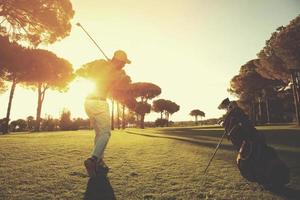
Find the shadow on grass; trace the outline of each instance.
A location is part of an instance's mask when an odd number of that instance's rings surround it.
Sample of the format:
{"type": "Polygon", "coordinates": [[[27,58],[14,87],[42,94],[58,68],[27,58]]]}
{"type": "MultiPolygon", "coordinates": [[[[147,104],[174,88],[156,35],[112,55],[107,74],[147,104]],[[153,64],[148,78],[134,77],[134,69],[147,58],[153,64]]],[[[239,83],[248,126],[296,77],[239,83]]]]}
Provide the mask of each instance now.
{"type": "MultiPolygon", "coordinates": [[[[206,140],[199,140],[191,139],[185,135],[184,136],[186,137],[178,137],[170,136],[166,135],[166,136],[161,135],[157,135],[151,134],[153,135],[140,133],[130,131],[126,131],[127,134],[131,134],[143,136],[149,137],[160,138],[171,139],[186,142],[210,148],[216,148],[217,143],[218,141],[213,143],[205,141],[206,140]]],[[[226,144],[222,144],[220,147],[220,149],[222,149],[230,151],[234,150],[233,146],[231,145],[226,144]]]]}
{"type": "MultiPolygon", "coordinates": [[[[127,134],[131,134],[149,137],[159,138],[170,139],[189,143],[213,149],[216,148],[217,145],[221,137],[220,131],[209,131],[211,132],[209,133],[204,134],[217,139],[213,142],[210,140],[204,139],[200,137],[192,137],[190,133],[180,134],[163,133],[163,132],[159,134],[145,134],[140,132],[126,131],[127,134]],[[211,133],[215,133],[213,134],[209,135],[211,133]]],[[[299,154],[300,153],[289,150],[274,147],[279,154],[280,158],[284,158],[284,161],[288,161],[289,168],[290,167],[295,167],[295,163],[294,161],[298,162],[299,160],[299,154]]],[[[225,150],[231,152],[235,152],[233,145],[223,142],[219,149],[225,150]]],[[[204,135],[201,131],[198,135],[204,135]]],[[[287,137],[283,135],[289,135],[287,134],[280,134],[285,137],[287,137]]],[[[291,141],[295,138],[291,137],[291,141]]],[[[270,142],[270,144],[275,144],[272,142],[270,142]]],[[[196,134],[197,133],[193,133],[192,135],[196,134]]]]}
{"type": "Polygon", "coordinates": [[[292,200],[298,200],[300,196],[300,190],[287,187],[285,187],[279,190],[273,189],[267,190],[278,196],[292,200]]]}
{"type": "MultiPolygon", "coordinates": [[[[207,147],[214,148],[223,134],[224,130],[219,128],[217,129],[212,128],[208,129],[204,129],[178,128],[173,128],[171,129],[159,129],[155,132],[150,134],[145,134],[138,132],[126,131],[127,133],[140,135],[152,137],[156,137],[172,139],[179,140],[207,147]]],[[[299,152],[291,149],[281,148],[282,145],[289,148],[293,148],[295,149],[300,148],[300,142],[299,144],[300,136],[298,129],[272,129],[268,130],[257,130],[264,134],[267,140],[267,144],[272,146],[284,157],[292,157],[293,159],[299,157],[299,152]]],[[[222,143],[221,149],[229,150],[233,150],[232,145],[222,143]]]]}
{"type": "MultiPolygon", "coordinates": [[[[267,139],[268,144],[279,145],[285,145],[293,147],[300,147],[300,143],[298,142],[300,139],[299,129],[276,129],[276,127],[273,128],[275,129],[263,129],[260,127],[258,127],[258,131],[264,134],[267,139]]],[[[212,138],[219,138],[222,136],[224,129],[218,128],[202,128],[204,129],[197,128],[191,129],[193,128],[174,128],[172,129],[159,129],[158,128],[157,133],[166,135],[181,136],[193,138],[197,138],[201,139],[201,136],[206,136],[212,138]]]]}
{"type": "Polygon", "coordinates": [[[279,130],[260,130],[258,131],[263,132],[267,140],[267,142],[276,145],[287,145],[291,147],[300,147],[300,142],[299,144],[300,137],[299,130],[287,129],[281,129],[279,130]]]}
{"type": "MultiPolygon", "coordinates": [[[[299,135],[300,135],[297,131],[293,130],[265,130],[261,132],[264,132],[267,137],[268,144],[274,147],[278,153],[280,158],[294,171],[297,171],[299,167],[299,160],[300,162],[299,152],[294,150],[299,147],[299,139],[300,141],[299,135]],[[294,149],[284,149],[275,145],[282,144],[288,147],[294,147],[294,149]]],[[[223,130],[211,130],[191,131],[190,129],[186,129],[186,132],[183,132],[184,128],[182,128],[177,131],[177,128],[172,134],[171,130],[164,131],[160,131],[159,134],[147,134],[139,132],[126,131],[127,134],[131,134],[149,137],[162,138],[175,140],[189,143],[213,149],[215,149],[217,144],[221,137],[223,130]],[[200,137],[203,136],[207,136],[213,138],[215,138],[214,142],[205,138],[200,137]]],[[[234,147],[230,144],[223,142],[220,149],[230,152],[235,153],[234,147]]],[[[224,160],[227,161],[227,157],[225,157],[224,160]]]]}
{"type": "Polygon", "coordinates": [[[189,137],[206,136],[214,138],[215,137],[219,138],[220,137],[221,137],[224,131],[225,130],[215,129],[198,129],[182,128],[174,129],[176,128],[172,129],[162,130],[158,131],[158,133],[168,135],[186,136],[189,137]]]}
{"type": "Polygon", "coordinates": [[[86,191],[84,196],[84,200],[114,200],[116,199],[113,188],[112,187],[109,180],[106,176],[98,176],[95,178],[90,178],[87,184],[87,186],[86,191]]]}

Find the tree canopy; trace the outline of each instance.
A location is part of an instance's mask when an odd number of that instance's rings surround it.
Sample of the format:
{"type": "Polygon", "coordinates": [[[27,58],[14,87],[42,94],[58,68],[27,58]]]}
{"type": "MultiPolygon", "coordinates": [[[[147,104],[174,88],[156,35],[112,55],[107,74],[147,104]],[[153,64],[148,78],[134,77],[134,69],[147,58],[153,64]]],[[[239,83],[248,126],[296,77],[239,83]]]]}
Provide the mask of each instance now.
{"type": "Polygon", "coordinates": [[[8,37],[6,36],[0,36],[0,69],[1,79],[8,81],[12,83],[11,86],[8,104],[5,123],[4,122],[3,131],[4,133],[8,133],[8,126],[10,118],[10,112],[15,89],[17,84],[21,81],[25,79],[24,78],[27,74],[27,72],[24,67],[25,67],[28,62],[28,57],[27,57],[25,52],[29,50],[21,46],[15,42],[10,42],[8,37]]]}
{"type": "Polygon", "coordinates": [[[300,69],[300,15],[294,19],[286,26],[282,26],[277,29],[272,35],[270,39],[266,41],[265,47],[258,53],[258,58],[260,59],[260,63],[258,71],[261,75],[267,78],[281,80],[287,83],[290,79],[289,69],[300,69]]]}
{"type": "Polygon", "coordinates": [[[7,89],[7,88],[4,81],[0,78],[0,94],[5,92],[7,89]]]}
{"type": "Polygon", "coordinates": [[[241,66],[239,74],[233,77],[230,82],[230,87],[229,91],[234,94],[235,94],[240,98],[244,100],[248,100],[254,98],[255,98],[255,94],[260,93],[261,93],[263,89],[268,87],[268,86],[276,83],[276,81],[273,81],[269,79],[267,79],[263,77],[256,71],[258,67],[257,66],[256,62],[258,61],[256,60],[252,60],[248,62],[245,65],[241,66]]]}
{"type": "Polygon", "coordinates": [[[75,75],[74,75],[72,66],[70,62],[63,58],[58,57],[57,55],[49,51],[41,49],[31,49],[26,52],[29,59],[26,68],[26,75],[24,78],[23,84],[28,86],[32,86],[36,87],[41,84],[45,88],[49,89],[57,90],[62,92],[67,90],[70,82],[74,79],[75,75]]]}
{"type": "Polygon", "coordinates": [[[10,42],[8,37],[6,36],[0,36],[0,74],[2,74],[2,78],[8,81],[10,81],[14,79],[21,79],[22,75],[23,73],[23,75],[27,73],[24,69],[24,62],[25,64],[27,58],[25,54],[25,52],[27,49],[21,46],[15,42],[10,42]]]}
{"type": "Polygon", "coordinates": [[[162,115],[164,111],[167,119],[169,114],[171,115],[176,112],[180,109],[180,106],[176,104],[176,103],[169,100],[162,99],[158,99],[158,100],[153,101],[153,104],[152,109],[156,112],[162,113],[161,114],[161,118],[162,120],[162,115]]]}
{"type": "Polygon", "coordinates": [[[202,111],[198,109],[195,109],[191,111],[190,114],[190,115],[195,117],[195,122],[197,126],[198,123],[198,116],[203,117],[205,117],[205,113],[202,111]]]}
{"type": "MultiPolygon", "coordinates": [[[[271,106],[275,102],[268,102],[273,98],[279,101],[279,97],[277,95],[280,87],[286,86],[288,83],[292,85],[294,96],[296,114],[299,107],[299,94],[300,88],[296,85],[299,81],[299,72],[297,76],[296,70],[300,70],[300,14],[286,26],[282,26],[277,29],[266,42],[264,48],[257,54],[258,58],[251,60],[241,67],[239,74],[231,78],[229,91],[239,97],[239,105],[249,114],[255,124],[257,119],[261,121],[263,117],[262,116],[263,109],[267,115],[267,121],[270,122],[270,114],[271,106]],[[266,105],[261,105],[263,101],[266,105]],[[293,69],[293,73],[291,73],[291,69],[293,69]],[[293,76],[294,81],[291,80],[293,76]]],[[[272,111],[275,112],[276,108],[272,111]]]]}
{"type": "Polygon", "coordinates": [[[190,114],[192,116],[200,116],[205,117],[205,113],[202,111],[198,109],[195,109],[191,111],[190,114]]]}
{"type": "Polygon", "coordinates": [[[12,40],[19,41],[25,41],[30,43],[31,45],[36,46],[41,43],[52,43],[65,37],[69,35],[71,29],[71,25],[70,21],[73,17],[74,13],[70,0],[58,0],[60,1],[52,0],[0,0],[0,35],[9,35],[12,40]]]}
{"type": "Polygon", "coordinates": [[[130,91],[136,98],[140,97],[142,102],[148,102],[146,101],[152,99],[160,94],[161,94],[161,88],[158,86],[152,83],[144,82],[136,82],[131,85],[130,91]]]}
{"type": "Polygon", "coordinates": [[[28,66],[26,66],[26,70],[27,74],[22,82],[23,85],[36,89],[37,89],[38,95],[37,109],[36,124],[35,130],[38,131],[40,130],[40,119],[42,106],[45,96],[45,94],[48,89],[57,90],[61,92],[64,92],[68,90],[69,83],[73,80],[75,76],[73,73],[73,69],[71,64],[67,60],[58,57],[53,53],[49,51],[41,49],[32,49],[27,51],[27,55],[29,59],[28,66]]]}
{"type": "Polygon", "coordinates": [[[0,94],[5,92],[7,89],[7,87],[5,83],[3,77],[4,79],[4,71],[2,67],[0,65],[0,94]]]}
{"type": "Polygon", "coordinates": [[[158,86],[152,83],[144,82],[139,82],[135,83],[132,83],[130,86],[129,92],[133,95],[133,97],[137,99],[138,98],[141,100],[139,101],[138,101],[135,108],[135,112],[141,116],[140,123],[140,127],[143,128],[144,128],[144,120],[145,114],[150,112],[151,110],[151,105],[146,102],[151,99],[152,99],[157,96],[161,93],[161,88],[158,86]]]}

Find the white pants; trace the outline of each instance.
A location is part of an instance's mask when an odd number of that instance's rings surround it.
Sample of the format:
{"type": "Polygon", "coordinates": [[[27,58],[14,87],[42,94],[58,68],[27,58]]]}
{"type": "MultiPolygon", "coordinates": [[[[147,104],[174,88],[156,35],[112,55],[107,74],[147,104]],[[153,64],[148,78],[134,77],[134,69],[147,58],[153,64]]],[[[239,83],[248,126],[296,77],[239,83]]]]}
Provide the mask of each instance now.
{"type": "Polygon", "coordinates": [[[95,132],[94,144],[94,148],[92,152],[92,156],[98,157],[98,161],[99,160],[103,158],[105,148],[108,142],[111,135],[111,124],[110,120],[109,107],[107,102],[102,100],[103,101],[91,99],[87,99],[85,102],[85,110],[90,119],[92,125],[93,125],[95,132]]]}

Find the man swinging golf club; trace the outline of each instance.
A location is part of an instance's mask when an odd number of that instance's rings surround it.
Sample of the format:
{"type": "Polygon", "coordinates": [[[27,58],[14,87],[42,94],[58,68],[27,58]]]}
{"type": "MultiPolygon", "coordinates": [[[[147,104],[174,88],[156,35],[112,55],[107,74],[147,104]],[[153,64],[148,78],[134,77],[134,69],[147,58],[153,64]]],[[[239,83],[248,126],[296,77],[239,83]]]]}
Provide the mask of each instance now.
{"type": "Polygon", "coordinates": [[[119,50],[114,53],[113,59],[109,60],[101,60],[94,66],[101,70],[100,76],[97,78],[96,89],[94,92],[86,97],[84,105],[86,113],[89,117],[90,121],[94,128],[95,133],[94,144],[94,148],[90,157],[84,161],[84,164],[88,174],[91,178],[95,177],[97,173],[101,173],[107,174],[109,169],[103,160],[103,156],[105,148],[109,140],[111,133],[111,127],[109,107],[106,99],[108,95],[109,89],[112,83],[114,74],[115,74],[119,71],[121,71],[125,64],[130,64],[131,62],[127,57],[126,52],[119,50]]]}
{"type": "Polygon", "coordinates": [[[87,35],[92,41],[107,60],[99,60],[89,64],[92,64],[92,68],[98,68],[91,71],[99,72],[93,75],[97,77],[96,90],[91,94],[86,97],[84,106],[86,112],[89,117],[90,121],[94,128],[95,132],[94,144],[94,148],[90,157],[84,161],[84,164],[88,174],[91,178],[96,176],[96,172],[102,172],[107,175],[109,169],[105,163],[103,159],[104,151],[107,144],[109,140],[111,133],[111,124],[108,103],[105,101],[108,95],[109,89],[113,83],[113,79],[117,77],[112,77],[121,72],[125,64],[129,64],[132,62],[127,58],[127,54],[121,50],[117,50],[114,54],[113,58],[110,60],[101,48],[80,23],[76,23],[87,35]]]}

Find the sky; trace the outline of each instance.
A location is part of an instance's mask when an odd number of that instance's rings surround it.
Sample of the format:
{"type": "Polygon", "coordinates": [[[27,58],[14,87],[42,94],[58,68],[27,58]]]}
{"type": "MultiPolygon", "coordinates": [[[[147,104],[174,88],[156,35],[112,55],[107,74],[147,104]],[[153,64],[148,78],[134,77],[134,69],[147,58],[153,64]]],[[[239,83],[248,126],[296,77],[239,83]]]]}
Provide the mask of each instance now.
{"type": "MultiPolygon", "coordinates": [[[[300,13],[300,0],[294,0],[189,0],[149,0],[71,0],[75,11],[75,15],[72,21],[73,26],[69,36],[51,45],[40,47],[51,51],[71,62],[75,70],[85,63],[104,57],[92,42],[75,23],[80,22],[109,57],[113,56],[114,51],[121,49],[125,51],[132,62],[130,65],[126,65],[125,70],[134,82],[151,82],[161,87],[163,93],[154,99],[162,98],[170,100],[180,105],[180,110],[170,118],[174,121],[181,121],[194,120],[189,114],[192,109],[199,109],[205,112],[206,119],[219,117],[225,112],[216,109],[220,102],[227,97],[233,98],[227,91],[230,80],[233,76],[237,75],[241,65],[252,59],[257,58],[256,54],[264,47],[265,42],[279,26],[286,25],[300,13]]],[[[69,91],[65,93],[47,91],[42,110],[42,117],[49,116],[58,117],[64,107],[70,109],[73,117],[87,117],[84,111],[83,104],[85,96],[93,89],[93,84],[82,79],[76,79],[70,86],[69,91]]],[[[17,87],[15,93],[11,113],[11,119],[25,118],[30,115],[36,116],[37,92],[17,87]]],[[[0,118],[5,117],[9,92],[0,95],[0,118]]],[[[154,120],[160,116],[158,113],[152,113],[145,116],[145,121],[154,120]]]]}

